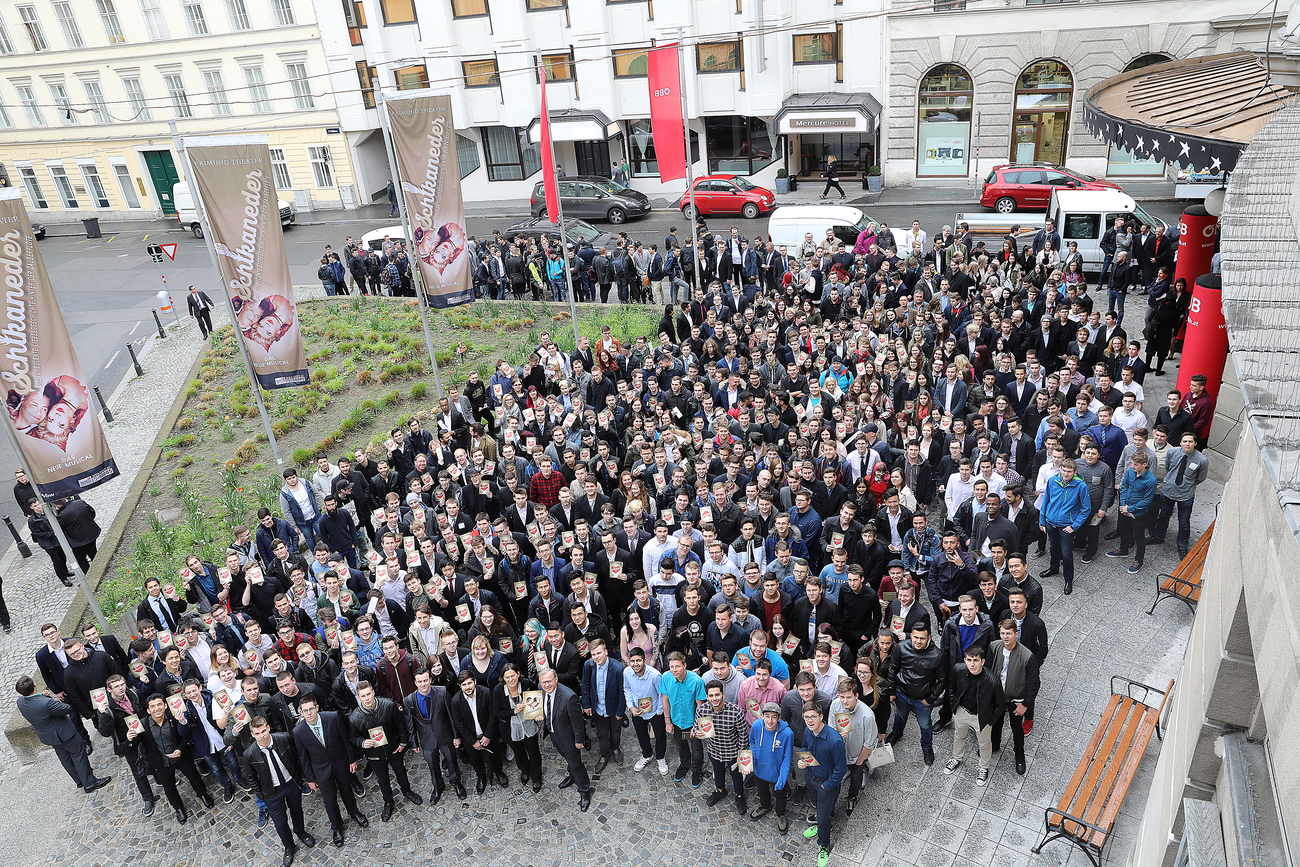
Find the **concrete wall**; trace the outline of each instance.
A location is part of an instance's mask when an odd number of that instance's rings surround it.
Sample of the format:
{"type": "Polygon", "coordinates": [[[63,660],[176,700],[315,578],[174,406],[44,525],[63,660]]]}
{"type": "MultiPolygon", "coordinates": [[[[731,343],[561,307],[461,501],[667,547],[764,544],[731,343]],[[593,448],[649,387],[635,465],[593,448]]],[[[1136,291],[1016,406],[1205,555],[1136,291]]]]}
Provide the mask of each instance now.
{"type": "Polygon", "coordinates": [[[1300,849],[1300,759],[1292,747],[1300,735],[1300,590],[1294,567],[1300,547],[1281,511],[1277,495],[1252,432],[1247,429],[1238,444],[1232,477],[1225,490],[1206,567],[1202,595],[1168,716],[1167,729],[1139,836],[1127,863],[1144,867],[1172,863],[1181,833],[1183,797],[1214,800],[1220,762],[1214,751],[1214,740],[1228,725],[1247,729],[1251,738],[1269,738],[1278,796],[1293,852],[1300,849]]]}

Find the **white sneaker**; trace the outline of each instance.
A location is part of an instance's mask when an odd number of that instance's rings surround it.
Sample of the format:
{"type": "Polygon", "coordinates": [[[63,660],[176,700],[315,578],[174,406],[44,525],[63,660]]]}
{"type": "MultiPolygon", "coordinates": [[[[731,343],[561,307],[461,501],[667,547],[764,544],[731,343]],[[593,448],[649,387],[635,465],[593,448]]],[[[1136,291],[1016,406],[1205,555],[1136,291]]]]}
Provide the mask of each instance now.
{"type": "Polygon", "coordinates": [[[945,775],[950,775],[961,765],[963,760],[955,758],[948,761],[944,769],[945,775]]]}
{"type": "Polygon", "coordinates": [[[986,786],[989,778],[990,771],[986,768],[979,768],[977,774],[977,785],[982,787],[986,786]]]}
{"type": "Polygon", "coordinates": [[[657,763],[659,773],[662,775],[667,775],[669,771],[668,765],[665,759],[659,759],[657,763]]]}
{"type": "Polygon", "coordinates": [[[643,757],[636,762],[634,766],[634,770],[639,772],[643,770],[652,759],[648,757],[643,757]]]}

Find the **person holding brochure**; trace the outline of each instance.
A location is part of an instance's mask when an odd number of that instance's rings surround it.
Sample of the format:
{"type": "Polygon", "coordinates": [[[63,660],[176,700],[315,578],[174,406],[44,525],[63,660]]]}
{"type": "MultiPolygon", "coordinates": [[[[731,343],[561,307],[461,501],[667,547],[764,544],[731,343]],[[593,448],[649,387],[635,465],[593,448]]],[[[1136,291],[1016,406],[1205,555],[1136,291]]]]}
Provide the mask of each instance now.
{"type": "Polygon", "coordinates": [[[547,736],[566,762],[568,773],[558,786],[562,789],[576,784],[579,794],[579,810],[587,813],[591,802],[591,788],[590,779],[582,758],[582,751],[586,740],[585,725],[579,698],[574,692],[559,683],[557,674],[553,668],[546,668],[539,676],[542,689],[544,706],[543,726],[547,736]]]}
{"type": "Polygon", "coordinates": [[[703,743],[694,736],[697,709],[706,699],[703,680],[695,672],[687,670],[685,657],[679,650],[668,654],[669,675],[660,679],[659,691],[663,701],[666,731],[678,745],[680,762],[674,777],[675,781],[681,783],[690,769],[692,788],[699,788],[702,782],[703,754],[703,743]]]}
{"type": "Polygon", "coordinates": [[[462,783],[459,764],[454,747],[455,736],[448,709],[448,687],[433,682],[434,675],[428,669],[418,668],[415,675],[415,691],[405,698],[405,709],[408,727],[412,734],[413,750],[421,756],[429,767],[434,788],[430,795],[431,806],[439,803],[445,787],[441,761],[445,761],[448,771],[447,780],[460,800],[466,800],[468,795],[462,783]]]}
{"type": "Polygon", "coordinates": [[[340,795],[349,815],[358,826],[364,828],[369,826],[368,820],[358,807],[353,786],[358,760],[357,754],[347,735],[346,722],[337,713],[320,710],[318,699],[313,695],[305,695],[299,705],[302,716],[292,733],[304,781],[313,792],[320,792],[331,826],[333,846],[340,848],[344,845],[343,823],[338,804],[340,795]]]}
{"type": "Polygon", "coordinates": [[[804,702],[802,714],[806,729],[797,765],[805,770],[808,790],[816,810],[816,823],[804,831],[805,839],[817,839],[819,848],[818,867],[827,867],[830,851],[831,819],[835,803],[839,796],[841,783],[847,772],[846,752],[843,739],[827,725],[823,709],[816,701],[804,702]]]}
{"type": "Polygon", "coordinates": [[[787,801],[789,776],[794,747],[794,737],[789,727],[781,718],[781,705],[775,702],[767,702],[761,708],[761,718],[750,726],[748,739],[759,802],[750,815],[751,820],[757,820],[773,808],[773,791],[775,791],[775,805],[778,828],[783,835],[788,833],[787,801]]]}
{"type": "Polygon", "coordinates": [[[541,693],[533,689],[532,683],[522,678],[515,664],[507,664],[503,670],[501,683],[496,686],[493,696],[493,711],[500,727],[499,744],[510,743],[520,772],[520,785],[528,785],[530,781],[534,793],[540,793],[543,781],[539,737],[541,730],[540,716],[544,715],[541,693]]]}
{"type": "Polygon", "coordinates": [[[357,685],[356,694],[358,705],[348,716],[354,748],[359,748],[373,771],[384,800],[381,821],[390,822],[395,806],[395,801],[390,780],[390,772],[395,776],[404,799],[417,806],[423,803],[423,799],[411,789],[404,764],[404,752],[410,741],[404,717],[392,700],[376,696],[373,685],[368,681],[362,681],[357,685]]]}
{"type": "MultiPolygon", "coordinates": [[[[726,776],[729,769],[737,766],[738,752],[748,744],[748,727],[741,709],[737,704],[725,700],[723,684],[712,679],[706,686],[707,707],[697,717],[695,736],[705,741],[713,770],[715,790],[706,801],[709,807],[715,806],[726,797],[726,776]]],[[[737,812],[741,815],[745,814],[747,807],[743,786],[743,777],[738,768],[730,771],[737,812]]]]}
{"type": "Polygon", "coordinates": [[[302,800],[303,775],[292,737],[284,732],[273,733],[267,719],[256,716],[249,724],[253,742],[244,750],[242,762],[245,776],[264,800],[284,849],[282,867],[291,867],[297,850],[294,835],[308,848],[314,847],[315,839],[305,828],[302,800]]]}
{"type": "Polygon", "coordinates": [[[645,650],[637,645],[628,650],[629,664],[624,670],[623,677],[625,703],[643,755],[634,766],[634,770],[641,771],[653,760],[657,760],[658,772],[664,776],[669,772],[666,758],[667,736],[662,702],[659,689],[662,673],[647,664],[645,650]],[[654,734],[653,753],[650,736],[651,730],[654,734]]]}

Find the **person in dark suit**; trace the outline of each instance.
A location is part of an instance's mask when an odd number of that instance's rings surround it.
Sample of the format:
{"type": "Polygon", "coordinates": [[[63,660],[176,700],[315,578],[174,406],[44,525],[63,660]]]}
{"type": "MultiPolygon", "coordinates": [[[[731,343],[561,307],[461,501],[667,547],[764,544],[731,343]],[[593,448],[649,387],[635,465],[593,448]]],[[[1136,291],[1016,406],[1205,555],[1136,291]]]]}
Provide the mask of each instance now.
{"type": "Polygon", "coordinates": [[[75,713],[71,706],[50,696],[47,692],[35,695],[35,682],[26,674],[17,680],[15,688],[19,696],[17,703],[19,711],[36,732],[40,742],[53,748],[65,770],[80,789],[88,794],[108,784],[112,777],[96,778],[89,763],[85,741],[72,723],[75,713]]]}
{"type": "Polygon", "coordinates": [[[214,802],[187,749],[189,745],[188,724],[178,721],[161,693],[154,693],[145,700],[147,715],[139,715],[140,731],[127,730],[128,740],[138,740],[139,753],[149,772],[162,787],[169,803],[174,808],[177,824],[185,824],[188,819],[186,808],[179,794],[176,772],[180,771],[188,780],[205,807],[212,810],[214,802]]]}
{"type": "Polygon", "coordinates": [[[575,645],[565,640],[563,626],[553,620],[547,627],[547,645],[545,652],[547,667],[556,671],[561,684],[578,694],[581,689],[581,669],[583,661],[575,645]]]}
{"type": "Polygon", "coordinates": [[[92,559],[97,555],[96,543],[102,528],[95,522],[96,514],[95,509],[83,500],[59,500],[54,502],[56,516],[83,574],[89,572],[92,559]]]}
{"type": "Polygon", "coordinates": [[[214,305],[209,296],[194,285],[190,285],[187,300],[187,307],[190,317],[197,319],[202,339],[206,340],[212,332],[213,328],[210,311],[214,305]]]}
{"type": "MultiPolygon", "coordinates": [[[[927,629],[931,629],[931,616],[924,606],[917,599],[917,584],[908,577],[895,581],[895,589],[898,595],[890,604],[885,616],[883,625],[895,634],[900,641],[911,635],[912,628],[920,623],[924,623],[927,629]]],[[[891,571],[896,564],[901,570],[902,566],[901,561],[892,561],[891,571]]]]}
{"type": "Polygon", "coordinates": [[[292,736],[282,732],[273,733],[266,718],[258,717],[250,720],[250,730],[253,740],[244,752],[242,761],[245,777],[252,782],[255,792],[264,800],[279,837],[285,848],[282,867],[291,867],[297,850],[294,835],[309,848],[315,846],[315,839],[305,828],[302,806],[302,784],[304,777],[292,736]]]}
{"type": "Polygon", "coordinates": [[[118,639],[112,634],[101,635],[96,624],[87,622],[82,628],[83,643],[88,653],[99,651],[106,652],[123,673],[127,670],[129,659],[118,639]]]}
{"type": "Polygon", "coordinates": [[[127,738],[126,716],[143,714],[144,706],[141,694],[137,690],[128,688],[124,677],[120,675],[111,675],[105,684],[109,700],[108,711],[96,713],[96,727],[100,734],[112,741],[114,753],[124,758],[132,774],[142,799],[141,816],[153,815],[156,798],[148,778],[148,770],[139,754],[137,744],[127,738]]]}
{"type": "Polygon", "coordinates": [[[459,765],[454,748],[455,735],[448,709],[447,687],[433,684],[432,676],[428,670],[421,668],[415,674],[416,690],[405,697],[404,704],[408,727],[412,734],[412,748],[422,756],[429,767],[433,784],[430,803],[434,806],[439,802],[445,787],[440,758],[446,762],[448,770],[448,781],[460,800],[469,798],[461,780],[459,765]]]}
{"type": "Polygon", "coordinates": [[[489,777],[493,778],[504,788],[508,788],[509,783],[503,769],[503,756],[505,745],[501,742],[499,728],[492,715],[492,699],[489,689],[479,685],[472,672],[465,669],[457,678],[459,690],[448,699],[448,710],[452,727],[456,736],[453,743],[460,748],[477,775],[476,792],[481,795],[486,789],[489,777]]]}
{"type": "Polygon", "coordinates": [[[302,717],[291,733],[304,780],[312,791],[320,793],[331,825],[333,844],[341,849],[344,842],[342,817],[337,804],[340,794],[348,814],[359,827],[368,827],[368,820],[359,810],[355,797],[354,786],[358,757],[346,733],[346,723],[337,713],[320,710],[319,703],[314,695],[303,696],[299,707],[302,717]]]}
{"type": "Polygon", "coordinates": [[[151,577],[145,581],[146,598],[135,609],[136,622],[146,619],[155,623],[160,630],[177,631],[183,614],[189,606],[183,598],[172,600],[163,596],[161,583],[157,578],[151,577]]]}
{"type": "Polygon", "coordinates": [[[389,776],[391,770],[405,799],[416,806],[423,804],[423,799],[411,789],[405,767],[403,753],[411,742],[404,715],[394,701],[376,696],[372,682],[363,682],[358,685],[356,695],[359,704],[348,716],[353,745],[361,750],[374,774],[384,800],[381,821],[390,822],[395,805],[395,801],[389,776]],[[371,737],[382,729],[383,743],[371,737]]]}
{"type": "Polygon", "coordinates": [[[562,789],[576,784],[579,794],[579,807],[582,812],[588,811],[591,801],[591,782],[582,759],[582,751],[585,747],[585,725],[578,695],[560,683],[555,668],[547,668],[539,674],[540,685],[544,693],[543,702],[545,710],[543,730],[566,762],[567,774],[558,787],[562,789]]]}
{"type": "MultiPolygon", "coordinates": [[[[35,657],[39,672],[52,697],[63,702],[66,698],[65,672],[68,662],[59,628],[54,623],[46,623],[41,628],[41,635],[47,644],[36,652],[35,657]]],[[[93,752],[93,746],[80,715],[74,712],[71,719],[73,725],[85,743],[88,755],[93,752]]]]}
{"type": "Polygon", "coordinates": [[[595,768],[595,778],[599,779],[605,767],[612,761],[622,765],[621,737],[623,724],[627,717],[625,697],[623,687],[623,666],[621,662],[611,659],[605,642],[599,639],[590,643],[589,651],[592,657],[583,666],[581,700],[584,713],[591,716],[600,752],[600,757],[595,768]],[[603,695],[598,685],[603,678],[604,682],[603,695]]]}

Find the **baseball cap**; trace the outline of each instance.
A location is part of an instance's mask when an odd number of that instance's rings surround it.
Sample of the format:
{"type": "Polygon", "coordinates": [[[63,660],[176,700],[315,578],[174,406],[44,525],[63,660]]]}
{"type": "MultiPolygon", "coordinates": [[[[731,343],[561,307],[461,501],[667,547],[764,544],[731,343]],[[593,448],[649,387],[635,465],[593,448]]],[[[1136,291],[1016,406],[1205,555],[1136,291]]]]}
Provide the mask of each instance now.
{"type": "Polygon", "coordinates": [[[780,713],[780,706],[774,702],[766,702],[762,708],[761,713],[780,713]]]}

